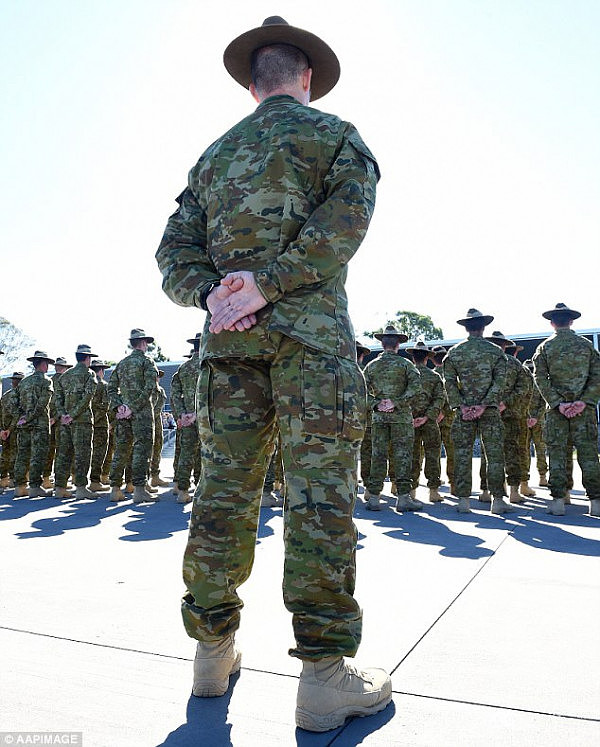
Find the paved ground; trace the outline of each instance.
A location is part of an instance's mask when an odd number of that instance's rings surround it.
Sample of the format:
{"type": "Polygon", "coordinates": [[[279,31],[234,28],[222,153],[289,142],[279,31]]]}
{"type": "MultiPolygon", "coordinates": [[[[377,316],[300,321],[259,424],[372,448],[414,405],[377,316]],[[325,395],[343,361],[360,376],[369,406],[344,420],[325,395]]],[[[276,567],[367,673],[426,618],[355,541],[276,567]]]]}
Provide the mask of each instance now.
{"type": "MultiPolygon", "coordinates": [[[[243,650],[243,668],[224,697],[216,699],[190,698],[193,643],[184,633],[179,616],[180,568],[189,511],[165,492],[159,505],[110,504],[108,500],[59,502],[54,499],[14,499],[12,491],[0,496],[2,571],[0,575],[0,731],[82,731],[84,745],[101,747],[325,745],[524,746],[600,745],[600,583],[600,520],[587,517],[581,486],[566,517],[550,517],[543,512],[549,494],[544,490],[508,518],[494,517],[479,507],[470,515],[457,515],[454,498],[414,515],[399,515],[389,509],[373,515],[357,504],[356,521],[360,531],[357,596],[364,609],[364,636],[357,663],[384,667],[393,674],[394,702],[378,716],[348,722],[344,728],[318,736],[294,728],[294,711],[299,663],[285,653],[292,644],[290,617],[281,603],[282,523],[281,509],[262,510],[253,576],[241,590],[246,605],[238,638],[243,650]]],[[[172,475],[170,460],[163,461],[163,474],[172,475]]]]}

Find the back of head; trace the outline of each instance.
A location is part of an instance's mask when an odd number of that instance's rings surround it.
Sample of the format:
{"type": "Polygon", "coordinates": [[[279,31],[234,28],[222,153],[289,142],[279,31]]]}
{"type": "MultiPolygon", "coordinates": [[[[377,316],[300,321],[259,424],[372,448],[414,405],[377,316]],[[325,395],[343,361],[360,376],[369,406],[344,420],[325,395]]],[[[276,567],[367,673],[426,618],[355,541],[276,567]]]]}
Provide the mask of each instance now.
{"type": "Polygon", "coordinates": [[[480,319],[476,318],[472,318],[474,319],[469,319],[465,321],[463,325],[468,332],[477,332],[485,330],[486,323],[480,319]]]}
{"type": "Polygon", "coordinates": [[[297,82],[301,73],[308,69],[309,65],[306,55],[298,48],[288,44],[275,44],[268,46],[262,47],[254,51],[252,55],[251,73],[252,81],[259,95],[263,98],[276,91],[292,86],[297,82]]]}

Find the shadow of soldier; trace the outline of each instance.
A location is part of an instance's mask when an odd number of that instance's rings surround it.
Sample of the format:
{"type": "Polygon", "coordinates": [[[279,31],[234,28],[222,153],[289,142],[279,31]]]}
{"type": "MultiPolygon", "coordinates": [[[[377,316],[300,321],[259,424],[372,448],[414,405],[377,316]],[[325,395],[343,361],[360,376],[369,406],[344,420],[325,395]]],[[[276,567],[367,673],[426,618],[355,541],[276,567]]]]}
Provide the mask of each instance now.
{"type": "Polygon", "coordinates": [[[382,711],[367,717],[352,717],[339,730],[320,733],[313,733],[297,728],[295,734],[297,747],[308,747],[320,745],[339,745],[339,747],[354,747],[363,743],[369,737],[373,737],[372,743],[376,744],[377,738],[373,735],[393,718],[397,714],[393,700],[382,711]]]}
{"type": "Polygon", "coordinates": [[[129,542],[150,541],[170,538],[177,532],[188,530],[190,512],[188,507],[192,504],[180,504],[172,499],[166,499],[161,497],[160,501],[154,503],[129,505],[128,507],[134,512],[129,521],[123,525],[123,529],[129,533],[119,537],[120,540],[129,542]]]}
{"type": "Polygon", "coordinates": [[[14,491],[6,492],[0,496],[0,521],[19,519],[30,513],[55,507],[58,501],[53,497],[41,498],[32,498],[26,497],[18,498],[14,496],[14,491]]]}
{"type": "MultiPolygon", "coordinates": [[[[88,528],[99,524],[102,520],[122,513],[127,510],[128,506],[107,503],[101,499],[72,502],[63,505],[60,516],[50,517],[38,520],[31,524],[32,531],[14,533],[19,539],[24,539],[57,536],[71,530],[88,528]]],[[[55,500],[51,505],[57,506],[55,500]]],[[[49,499],[43,499],[45,503],[49,499]]]]}
{"type": "MultiPolygon", "coordinates": [[[[574,554],[583,556],[594,557],[600,556],[600,540],[591,539],[568,529],[567,527],[599,530],[600,524],[598,520],[583,514],[584,508],[580,507],[581,514],[574,512],[564,516],[557,517],[542,513],[538,515],[536,513],[520,518],[511,534],[514,539],[537,549],[549,550],[553,552],[574,554]]],[[[572,505],[568,508],[577,510],[572,505]]]]}

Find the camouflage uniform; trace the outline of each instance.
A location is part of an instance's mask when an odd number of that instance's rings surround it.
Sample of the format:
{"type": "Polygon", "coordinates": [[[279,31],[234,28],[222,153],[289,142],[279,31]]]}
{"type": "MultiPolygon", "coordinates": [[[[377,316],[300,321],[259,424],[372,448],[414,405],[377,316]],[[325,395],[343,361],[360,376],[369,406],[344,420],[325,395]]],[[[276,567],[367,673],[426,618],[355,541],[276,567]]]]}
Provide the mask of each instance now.
{"type": "Polygon", "coordinates": [[[79,487],[87,487],[91,458],[93,422],[91,402],[96,390],[96,375],[86,366],[80,362],[62,374],[57,382],[55,394],[56,409],[59,425],[58,447],[55,462],[55,487],[65,489],[74,461],[74,486],[79,487]],[[60,424],[60,417],[69,415],[74,419],[70,425],[60,424]]]}
{"type": "Polygon", "coordinates": [[[33,488],[41,488],[42,474],[48,453],[49,441],[49,404],[53,390],[50,378],[44,373],[40,371],[35,371],[30,375],[25,377],[20,383],[16,390],[16,400],[18,412],[18,419],[25,416],[25,423],[17,427],[17,455],[15,463],[15,485],[22,486],[26,484],[26,474],[29,469],[29,485],[33,488]]]}
{"type": "MultiPolygon", "coordinates": [[[[196,351],[190,359],[182,363],[172,380],[171,389],[171,407],[175,420],[178,421],[184,413],[194,413],[196,409],[195,400],[200,368],[200,358],[196,351]]],[[[190,486],[190,479],[197,457],[199,447],[198,424],[195,422],[185,427],[177,425],[180,441],[177,468],[174,474],[174,479],[179,490],[187,491],[190,486]]]]}
{"type": "MultiPolygon", "coordinates": [[[[449,406],[447,395],[444,387],[444,403],[442,407],[443,418],[439,424],[441,439],[446,455],[446,475],[451,486],[453,486],[454,480],[454,447],[451,435],[452,424],[455,416],[453,409],[449,406]]],[[[441,377],[443,383],[443,365],[435,366],[434,370],[441,377]]]]}
{"type": "Polygon", "coordinates": [[[50,425],[49,445],[48,452],[43,471],[43,477],[44,481],[49,480],[53,470],[54,463],[57,447],[57,441],[59,429],[57,421],[57,416],[55,400],[56,386],[61,374],[57,372],[50,376],[53,384],[53,393],[51,398],[49,407],[50,425]]]}
{"type": "Polygon", "coordinates": [[[189,186],[179,199],[179,208],[170,220],[157,255],[166,294],[180,305],[195,306],[203,289],[233,269],[253,269],[257,285],[269,303],[257,313],[257,324],[245,332],[209,333],[210,313],[203,333],[197,403],[202,456],[202,473],[195,497],[183,574],[189,592],[183,599],[183,618],[190,637],[213,641],[238,629],[241,604],[236,589],[248,577],[253,561],[261,493],[277,432],[281,433],[287,495],[284,510],[284,601],[293,618],[296,647],[290,654],[309,660],[356,653],[361,633],[361,610],[354,599],[356,530],[351,519],[356,491],[356,463],[363,430],[365,402],[364,380],[356,362],[355,341],[345,293],[346,266],[365,235],[374,206],[378,170],[375,161],[352,125],[303,105],[286,95],[269,97],[249,116],[209,148],[189,175],[189,186]]]}
{"type": "Polygon", "coordinates": [[[154,436],[150,467],[150,473],[152,477],[158,477],[160,472],[160,466],[163,443],[163,433],[162,414],[166,399],[166,393],[163,387],[159,385],[157,380],[156,387],[152,395],[152,404],[154,416],[154,436]]]}
{"type": "Polygon", "coordinates": [[[370,473],[365,488],[373,495],[377,495],[382,491],[387,469],[388,451],[391,443],[392,451],[391,461],[399,496],[411,491],[411,479],[414,431],[412,421],[411,400],[422,391],[419,373],[417,369],[411,362],[391,351],[385,350],[365,367],[364,374],[367,389],[368,407],[372,414],[372,457],[370,473]],[[376,409],[379,402],[386,398],[392,400],[395,406],[393,412],[382,412],[376,409]]]}
{"type": "Polygon", "coordinates": [[[92,453],[90,473],[90,481],[93,483],[102,483],[103,469],[108,449],[109,433],[109,423],[108,416],[109,410],[108,383],[103,379],[98,378],[94,395],[91,402],[91,406],[93,415],[93,432],[92,453]]]}
{"type": "Polygon", "coordinates": [[[6,430],[10,431],[8,438],[1,442],[2,448],[2,452],[0,458],[0,478],[14,478],[14,471],[17,448],[17,421],[19,416],[17,408],[17,399],[16,388],[12,388],[7,390],[0,400],[0,430],[6,430]]]}
{"type": "Polygon", "coordinates": [[[440,479],[441,437],[437,419],[445,402],[444,386],[440,376],[425,364],[415,363],[420,376],[422,393],[417,395],[412,401],[412,412],[413,418],[426,416],[429,420],[414,430],[414,444],[413,448],[411,484],[412,489],[418,489],[423,449],[425,461],[424,470],[428,488],[438,488],[441,483],[440,479]]]}
{"type": "Polygon", "coordinates": [[[451,348],[443,362],[444,382],[449,404],[457,413],[452,425],[452,436],[455,452],[454,479],[455,495],[460,498],[469,498],[472,487],[472,462],[475,437],[479,435],[482,446],[482,453],[487,463],[489,485],[493,496],[501,499],[503,494],[504,472],[503,439],[503,425],[498,408],[504,388],[507,360],[500,348],[480,337],[471,336],[451,348]],[[471,421],[462,420],[460,405],[484,405],[486,409],[479,419],[471,421]]]}
{"type": "Polygon", "coordinates": [[[535,381],[548,406],[546,414],[545,433],[550,469],[550,492],[553,498],[564,498],[568,487],[567,481],[568,445],[569,439],[576,449],[578,462],[581,468],[583,484],[590,500],[600,499],[600,467],[598,459],[598,428],[596,406],[600,396],[600,356],[589,341],[568,328],[559,328],[552,336],[539,345],[533,359],[535,367],[535,381]],[[582,413],[572,418],[568,418],[560,413],[558,406],[562,403],[579,401],[585,402],[586,406],[582,413]]]}
{"type": "Polygon", "coordinates": [[[528,455],[531,455],[531,442],[533,442],[535,448],[536,464],[540,476],[546,474],[548,470],[548,466],[546,456],[546,446],[543,437],[543,429],[545,421],[545,416],[546,404],[537,385],[534,385],[529,405],[528,417],[537,419],[536,425],[528,429],[527,448],[528,455]]]}
{"type": "Polygon", "coordinates": [[[131,457],[132,463],[132,481],[135,486],[145,486],[148,476],[154,436],[154,416],[151,401],[152,394],[155,389],[158,373],[153,361],[139,349],[134,349],[131,354],[119,362],[112,373],[108,383],[108,392],[111,410],[116,411],[120,405],[126,405],[133,411],[130,418],[116,420],[115,431],[115,449],[110,474],[110,485],[114,488],[121,488],[125,467],[131,457]]]}

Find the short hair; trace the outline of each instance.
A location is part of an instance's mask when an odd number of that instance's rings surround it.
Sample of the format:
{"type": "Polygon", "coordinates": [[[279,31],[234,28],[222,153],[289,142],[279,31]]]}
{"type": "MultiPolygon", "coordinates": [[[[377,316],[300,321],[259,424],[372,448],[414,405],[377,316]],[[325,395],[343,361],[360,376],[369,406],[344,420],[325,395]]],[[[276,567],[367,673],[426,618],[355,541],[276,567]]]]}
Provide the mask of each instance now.
{"type": "Polygon", "coordinates": [[[570,312],[558,311],[552,314],[551,318],[551,322],[557,326],[562,327],[567,326],[568,324],[573,318],[570,312]]]}
{"type": "Polygon", "coordinates": [[[148,339],[146,338],[133,338],[135,339],[130,339],[130,345],[133,349],[137,349],[140,347],[140,343],[144,340],[148,339]]]}
{"type": "Polygon", "coordinates": [[[482,331],[487,326],[485,322],[480,319],[476,318],[468,319],[464,322],[465,329],[469,332],[482,331]]]}
{"type": "Polygon", "coordinates": [[[383,334],[381,338],[382,346],[384,348],[393,348],[400,344],[400,338],[396,335],[387,335],[383,334]]]}
{"type": "Polygon", "coordinates": [[[83,362],[87,357],[91,357],[86,353],[76,352],[75,355],[77,362],[83,362]]]}
{"type": "Polygon", "coordinates": [[[309,61],[305,54],[297,47],[287,44],[274,44],[257,49],[253,52],[251,60],[251,80],[258,92],[264,95],[274,90],[293,83],[297,80],[298,76],[309,67],[309,61]]]}
{"type": "Polygon", "coordinates": [[[411,354],[413,358],[416,362],[421,362],[425,361],[429,354],[428,351],[422,350],[413,350],[412,349],[411,354]]]}
{"type": "Polygon", "coordinates": [[[196,339],[193,343],[193,348],[194,352],[199,352],[200,346],[200,339],[196,339]]]}

